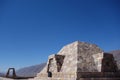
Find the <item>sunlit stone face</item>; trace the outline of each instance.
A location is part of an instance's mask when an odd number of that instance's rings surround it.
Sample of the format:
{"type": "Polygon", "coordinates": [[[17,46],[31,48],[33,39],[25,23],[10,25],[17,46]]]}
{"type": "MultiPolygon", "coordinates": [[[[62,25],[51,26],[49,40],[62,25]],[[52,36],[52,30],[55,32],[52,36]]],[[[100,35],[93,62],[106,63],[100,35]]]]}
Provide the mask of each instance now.
{"type": "MultiPolygon", "coordinates": [[[[102,63],[107,64],[103,62],[103,58],[105,62],[108,59],[105,59],[103,50],[100,49],[97,45],[93,44],[88,44],[90,43],[75,41],[77,42],[74,42],[63,47],[56,55],[54,54],[55,55],[50,55],[46,66],[38,75],[36,78],[36,80],[39,79],[44,80],[48,80],[47,74],[48,70],[52,73],[52,79],[57,80],[77,80],[79,77],[78,73],[79,74],[81,72],[103,72],[101,71],[108,68],[112,69],[112,67],[105,67],[103,66],[107,66],[102,63]]],[[[110,58],[114,58],[112,56],[106,55],[107,57],[112,61],[108,63],[114,65],[114,60],[110,58]]]]}
{"type": "Polygon", "coordinates": [[[101,72],[102,63],[103,55],[105,53],[97,53],[99,54],[94,54],[93,56],[95,65],[96,65],[98,71],[101,72]]]}

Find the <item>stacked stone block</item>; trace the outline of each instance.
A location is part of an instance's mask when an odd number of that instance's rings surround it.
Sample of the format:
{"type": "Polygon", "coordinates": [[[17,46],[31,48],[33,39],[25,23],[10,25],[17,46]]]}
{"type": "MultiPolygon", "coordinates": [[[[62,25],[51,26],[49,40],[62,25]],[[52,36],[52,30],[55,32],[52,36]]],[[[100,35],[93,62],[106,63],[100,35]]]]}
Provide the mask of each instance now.
{"type": "Polygon", "coordinates": [[[77,65],[77,70],[78,68],[77,72],[100,72],[101,70],[101,62],[102,64],[101,60],[103,57],[103,51],[98,47],[97,46],[97,45],[87,43],[83,42],[78,42],[78,48],[77,52],[78,50],[77,55],[78,61],[77,59],[78,64],[77,65]]]}
{"type": "MultiPolygon", "coordinates": [[[[90,43],[75,41],[77,42],[74,42],[65,46],[56,54],[50,55],[48,59],[47,65],[44,68],[37,76],[34,80],[80,80],[81,76],[80,75],[84,76],[88,75],[86,76],[93,76],[94,73],[97,73],[98,75],[95,76],[98,76],[100,74],[100,75],[104,77],[101,72],[105,72],[105,69],[110,68],[106,71],[112,70],[112,72],[115,68],[117,71],[117,65],[116,67],[115,62],[113,58],[114,57],[110,57],[112,56],[108,54],[106,55],[97,45],[93,44],[88,44],[90,43]],[[106,64],[107,59],[108,60],[112,61],[108,63],[111,65],[113,65],[113,67],[105,67],[106,65],[102,65],[105,63],[106,64]],[[51,76],[48,76],[48,73],[51,73],[51,76]],[[88,72],[90,73],[87,73],[88,72]]],[[[105,73],[105,75],[109,75],[109,73],[105,73]]],[[[113,73],[112,75],[114,75],[113,73]]]]}
{"type": "Polygon", "coordinates": [[[112,54],[104,53],[104,58],[102,60],[102,70],[101,68],[102,72],[117,72],[118,70],[117,64],[116,63],[112,54]]]}

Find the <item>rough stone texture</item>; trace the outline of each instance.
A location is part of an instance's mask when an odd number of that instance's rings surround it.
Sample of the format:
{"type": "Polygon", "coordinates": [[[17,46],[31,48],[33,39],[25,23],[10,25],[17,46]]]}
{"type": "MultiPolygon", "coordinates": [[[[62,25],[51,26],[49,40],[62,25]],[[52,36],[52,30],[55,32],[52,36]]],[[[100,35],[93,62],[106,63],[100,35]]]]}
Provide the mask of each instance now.
{"type": "MultiPolygon", "coordinates": [[[[58,53],[58,55],[62,55],[65,56],[64,61],[61,68],[60,72],[57,71],[57,67],[55,63],[56,63],[56,62],[55,58],[54,58],[53,57],[56,56],[54,55],[50,55],[47,63],[48,65],[49,63],[49,59],[51,59],[52,58],[53,58],[52,63],[54,66],[54,70],[52,71],[51,69],[52,74],[54,78],[54,79],[59,78],[61,78],[65,80],[65,79],[74,80],[76,79],[77,65],[77,51],[78,47],[77,49],[78,44],[78,40],[77,42],[75,42],[71,44],[64,46],[58,53]]],[[[45,65],[47,66],[39,73],[35,79],[38,80],[36,79],[47,80],[46,77],[48,76],[47,71],[47,67],[49,66],[45,65]]],[[[51,67],[53,67],[52,65],[51,67]]]]}
{"type": "Polygon", "coordinates": [[[97,45],[86,43],[82,42],[78,42],[78,49],[77,56],[78,60],[76,61],[78,61],[77,68],[78,66],[77,70],[78,68],[77,72],[97,72],[101,71],[101,62],[102,64],[101,60],[103,57],[103,51],[98,47],[97,46],[97,45]]]}
{"type": "Polygon", "coordinates": [[[47,70],[47,72],[60,72],[61,70],[64,59],[65,56],[61,55],[54,55],[53,57],[49,58],[49,62],[47,70]]]}
{"type": "Polygon", "coordinates": [[[98,54],[94,54],[92,55],[94,60],[94,64],[95,62],[94,66],[92,65],[91,67],[97,67],[95,69],[97,70],[95,71],[101,72],[101,71],[102,66],[101,68],[102,64],[103,55],[105,54],[101,53],[103,54],[99,53],[98,54]]]}
{"type": "Polygon", "coordinates": [[[120,73],[118,72],[79,72],[77,75],[79,76],[77,77],[78,79],[83,78],[120,78],[120,73]]]}
{"type": "Polygon", "coordinates": [[[78,74],[81,72],[94,72],[92,73],[97,72],[106,72],[105,69],[110,68],[107,71],[108,73],[111,68],[112,72],[114,68],[118,69],[114,66],[115,67],[110,67],[110,65],[111,65],[115,65],[115,61],[114,61],[113,57],[109,56],[106,57],[106,55],[97,45],[93,44],[91,44],[83,42],[75,41],[77,42],[74,42],[63,47],[56,55],[54,54],[49,56],[49,58],[47,64],[43,70],[39,73],[38,74],[36,78],[35,76],[35,80],[80,80],[80,78],[78,74]],[[112,62],[109,62],[109,66],[105,67],[103,67],[107,65],[101,65],[104,63],[106,64],[107,60],[108,59],[112,62]],[[51,73],[51,77],[49,76],[48,78],[48,72],[51,73]]]}
{"type": "Polygon", "coordinates": [[[102,72],[117,72],[118,70],[118,68],[115,60],[114,59],[113,55],[112,54],[104,53],[104,58],[102,60],[102,70],[101,68],[102,72]]]}
{"type": "Polygon", "coordinates": [[[112,54],[113,54],[114,57],[116,62],[117,62],[117,65],[120,72],[120,50],[115,50],[113,51],[108,52],[112,54]]]}

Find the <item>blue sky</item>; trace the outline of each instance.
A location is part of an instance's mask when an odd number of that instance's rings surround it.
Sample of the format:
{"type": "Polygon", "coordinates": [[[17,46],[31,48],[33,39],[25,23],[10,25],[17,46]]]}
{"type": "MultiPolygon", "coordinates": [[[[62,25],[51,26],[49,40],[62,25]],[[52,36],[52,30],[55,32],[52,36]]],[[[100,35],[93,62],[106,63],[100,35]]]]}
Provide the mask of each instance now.
{"type": "Polygon", "coordinates": [[[14,67],[18,69],[25,66],[28,66],[41,63],[47,61],[47,57],[51,54],[56,53],[65,45],[74,41],[78,40],[97,44],[97,45],[105,51],[109,51],[113,50],[120,49],[120,36],[119,38],[120,30],[120,0],[0,0],[0,71],[4,71],[8,68],[10,67],[14,67]]]}

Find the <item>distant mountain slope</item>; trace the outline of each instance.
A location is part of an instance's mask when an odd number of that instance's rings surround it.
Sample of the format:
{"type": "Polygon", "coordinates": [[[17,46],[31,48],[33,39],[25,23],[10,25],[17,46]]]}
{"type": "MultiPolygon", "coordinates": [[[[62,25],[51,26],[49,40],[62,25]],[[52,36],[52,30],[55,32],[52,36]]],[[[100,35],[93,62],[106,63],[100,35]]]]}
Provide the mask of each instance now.
{"type": "Polygon", "coordinates": [[[117,64],[120,71],[120,50],[113,50],[115,51],[110,51],[111,55],[112,53],[114,57],[117,62],[117,64]]]}
{"type": "Polygon", "coordinates": [[[45,67],[46,63],[43,63],[41,64],[28,67],[22,68],[16,71],[17,76],[28,77],[35,77],[37,74],[38,73],[45,67]]]}
{"type": "Polygon", "coordinates": [[[0,73],[0,77],[4,77],[6,75],[4,73],[0,73]]]}

